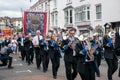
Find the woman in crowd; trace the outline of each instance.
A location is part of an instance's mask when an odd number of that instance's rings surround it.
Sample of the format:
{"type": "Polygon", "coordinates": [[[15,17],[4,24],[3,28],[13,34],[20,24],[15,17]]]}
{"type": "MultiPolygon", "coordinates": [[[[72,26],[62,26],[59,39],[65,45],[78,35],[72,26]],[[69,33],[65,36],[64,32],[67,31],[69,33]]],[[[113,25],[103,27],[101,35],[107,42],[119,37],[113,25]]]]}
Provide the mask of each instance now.
{"type": "Polygon", "coordinates": [[[11,41],[13,52],[15,55],[17,52],[17,41],[13,35],[13,39],[12,37],[11,41]]]}
{"type": "Polygon", "coordinates": [[[49,49],[50,53],[49,51],[50,55],[50,56],[52,64],[52,68],[53,78],[56,79],[57,77],[58,67],[59,69],[60,63],[60,59],[59,46],[57,42],[57,37],[53,34],[52,33],[50,44],[49,49]]]}

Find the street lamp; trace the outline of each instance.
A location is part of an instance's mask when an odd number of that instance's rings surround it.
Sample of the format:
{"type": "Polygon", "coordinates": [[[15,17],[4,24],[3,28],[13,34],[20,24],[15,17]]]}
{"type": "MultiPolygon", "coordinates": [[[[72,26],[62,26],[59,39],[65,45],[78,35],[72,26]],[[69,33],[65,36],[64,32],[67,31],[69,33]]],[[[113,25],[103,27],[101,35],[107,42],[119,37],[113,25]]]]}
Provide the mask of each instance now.
{"type": "Polygon", "coordinates": [[[111,25],[111,23],[107,23],[104,25],[105,29],[105,35],[107,33],[110,28],[112,28],[111,25]]]}

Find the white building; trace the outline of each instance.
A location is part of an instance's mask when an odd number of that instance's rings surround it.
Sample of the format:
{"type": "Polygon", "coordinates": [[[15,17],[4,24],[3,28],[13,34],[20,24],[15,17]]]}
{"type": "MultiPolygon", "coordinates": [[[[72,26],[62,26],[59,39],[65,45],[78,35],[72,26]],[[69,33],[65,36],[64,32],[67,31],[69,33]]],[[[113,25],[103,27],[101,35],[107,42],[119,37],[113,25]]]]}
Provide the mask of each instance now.
{"type": "Polygon", "coordinates": [[[120,8],[119,2],[120,4],[120,0],[51,0],[49,4],[49,1],[47,0],[41,0],[37,3],[36,4],[37,6],[34,5],[34,9],[33,10],[39,11],[43,11],[43,13],[46,9],[49,16],[50,15],[49,19],[48,20],[48,27],[50,24],[50,28],[61,28],[65,27],[67,28],[76,27],[77,29],[77,34],[83,33],[87,33],[88,35],[92,35],[92,33],[96,32],[96,31],[102,34],[105,32],[105,27],[104,27],[107,23],[111,23],[112,27],[116,27],[117,30],[120,31],[119,29],[120,25],[120,8]],[[47,5],[47,9],[46,7],[47,5]]]}
{"type": "Polygon", "coordinates": [[[2,19],[0,22],[0,30],[1,30],[6,27],[6,25],[4,21],[2,19]]]}
{"type": "Polygon", "coordinates": [[[23,26],[22,22],[23,24],[23,22],[18,20],[16,21],[15,22],[15,26],[18,28],[22,28],[23,26]]]}

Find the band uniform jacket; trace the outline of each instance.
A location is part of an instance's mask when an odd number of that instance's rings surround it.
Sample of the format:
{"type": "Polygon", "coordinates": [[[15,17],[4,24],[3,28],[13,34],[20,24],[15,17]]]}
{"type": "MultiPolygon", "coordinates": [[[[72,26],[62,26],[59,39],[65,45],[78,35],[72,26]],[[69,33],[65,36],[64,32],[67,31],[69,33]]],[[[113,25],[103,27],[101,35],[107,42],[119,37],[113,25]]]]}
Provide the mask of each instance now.
{"type": "Polygon", "coordinates": [[[54,46],[53,44],[52,46],[52,42],[55,42],[52,40],[50,40],[48,41],[49,47],[50,58],[53,59],[54,57],[55,56],[60,58],[60,57],[59,50],[58,52],[59,47],[56,41],[54,46]],[[55,50],[55,48],[56,48],[56,49],[55,50]]]}
{"type": "Polygon", "coordinates": [[[33,45],[32,40],[29,39],[29,37],[26,37],[24,41],[24,47],[26,51],[30,51],[28,50],[33,49],[33,45]]]}
{"type": "MultiPolygon", "coordinates": [[[[67,46],[69,42],[69,39],[63,40],[62,45],[64,51],[64,61],[66,61],[66,62],[72,62],[73,61],[73,49],[68,46],[67,46]],[[67,48],[66,47],[67,47],[67,48]],[[65,48],[66,48],[66,49],[65,48]]],[[[77,42],[78,40],[77,38],[75,38],[75,42],[77,42]]]]}
{"type": "Polygon", "coordinates": [[[84,50],[83,49],[82,44],[82,42],[80,42],[76,44],[76,48],[75,52],[76,50],[77,62],[77,71],[80,73],[84,74],[85,72],[85,55],[81,54],[80,55],[80,51],[84,50]]]}
{"type": "Polygon", "coordinates": [[[103,39],[103,46],[105,50],[104,53],[104,57],[109,59],[113,59],[114,56],[117,61],[117,57],[115,53],[113,45],[111,41],[111,38],[107,36],[106,35],[103,39]]]}
{"type": "Polygon", "coordinates": [[[44,49],[45,45],[44,40],[40,40],[39,42],[40,50],[40,54],[43,55],[44,55],[44,49]]]}
{"type": "Polygon", "coordinates": [[[19,46],[19,49],[20,51],[26,50],[24,49],[24,45],[21,45],[24,44],[24,38],[23,37],[20,37],[17,39],[18,45],[19,46]],[[23,39],[23,43],[22,43],[22,39],[23,39]],[[22,43],[22,44],[21,44],[22,43]]]}

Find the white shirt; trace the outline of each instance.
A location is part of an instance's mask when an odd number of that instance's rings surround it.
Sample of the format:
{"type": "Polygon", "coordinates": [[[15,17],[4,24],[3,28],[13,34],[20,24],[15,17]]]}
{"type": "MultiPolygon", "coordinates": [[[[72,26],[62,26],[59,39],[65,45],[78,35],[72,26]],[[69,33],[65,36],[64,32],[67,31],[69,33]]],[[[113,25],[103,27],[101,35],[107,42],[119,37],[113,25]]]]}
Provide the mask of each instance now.
{"type": "Polygon", "coordinates": [[[17,41],[13,39],[12,41],[11,39],[11,42],[13,46],[17,46],[17,41]]]}
{"type": "MultiPolygon", "coordinates": [[[[34,38],[33,36],[33,41],[32,41],[34,45],[38,46],[39,45],[39,41],[38,36],[37,34],[34,38]]],[[[40,34],[39,36],[40,40],[43,39],[43,38],[40,34]]]]}
{"type": "Polygon", "coordinates": [[[21,38],[21,46],[24,46],[24,38],[21,38]]]}

